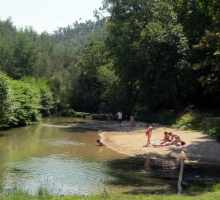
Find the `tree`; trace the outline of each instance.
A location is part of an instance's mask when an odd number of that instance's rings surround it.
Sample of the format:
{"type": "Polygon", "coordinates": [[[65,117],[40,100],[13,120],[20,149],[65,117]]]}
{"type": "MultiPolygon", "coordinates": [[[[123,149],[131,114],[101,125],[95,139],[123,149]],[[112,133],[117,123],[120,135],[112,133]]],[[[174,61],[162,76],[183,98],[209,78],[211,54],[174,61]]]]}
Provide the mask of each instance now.
{"type": "Polygon", "coordinates": [[[113,60],[115,70],[120,79],[120,85],[122,93],[121,104],[127,105],[124,110],[128,107],[127,113],[131,111],[134,107],[137,110],[144,107],[149,111],[165,109],[171,109],[180,108],[192,88],[189,82],[182,81],[189,75],[190,68],[187,59],[189,50],[187,40],[183,31],[183,27],[178,23],[176,14],[171,4],[159,0],[147,1],[139,0],[135,1],[129,0],[105,0],[106,9],[111,13],[107,25],[107,35],[105,43],[110,56],[113,60]]]}
{"type": "Polygon", "coordinates": [[[204,35],[199,43],[199,44],[193,46],[194,50],[196,51],[197,57],[198,59],[196,64],[195,62],[193,69],[197,72],[197,76],[198,82],[199,82],[202,89],[201,91],[201,95],[203,100],[199,102],[199,105],[205,107],[203,106],[216,110],[216,111],[220,109],[220,75],[220,56],[218,52],[220,41],[220,33],[218,32],[214,32],[206,31],[205,35],[204,35]]]}
{"type": "Polygon", "coordinates": [[[0,128],[5,127],[7,127],[9,122],[10,122],[10,117],[12,109],[11,92],[10,93],[9,81],[10,81],[8,77],[3,73],[0,71],[0,105],[0,128]]]}
{"type": "Polygon", "coordinates": [[[38,88],[40,89],[41,99],[40,105],[42,106],[41,112],[42,116],[51,116],[52,112],[54,109],[54,105],[53,94],[50,89],[48,82],[45,78],[42,78],[37,81],[38,88]]]}
{"type": "Polygon", "coordinates": [[[115,109],[117,109],[116,104],[117,106],[117,100],[120,96],[117,93],[117,77],[114,73],[112,66],[111,60],[107,58],[103,42],[98,39],[95,41],[90,42],[88,46],[85,50],[81,58],[81,62],[79,66],[79,75],[77,79],[77,83],[72,92],[74,102],[73,107],[89,112],[99,112],[101,113],[106,112],[110,112],[115,109]]]}
{"type": "Polygon", "coordinates": [[[40,109],[42,108],[40,104],[41,99],[40,94],[39,88],[36,85],[28,83],[28,81],[24,79],[24,81],[14,80],[13,79],[10,83],[10,87],[12,92],[12,100],[13,108],[11,113],[11,117],[10,126],[24,125],[28,125],[34,123],[38,123],[41,119],[40,109]]]}
{"type": "Polygon", "coordinates": [[[31,39],[30,34],[35,34],[28,30],[25,30],[25,32],[19,32],[16,37],[14,47],[14,49],[12,61],[12,70],[9,72],[10,76],[17,79],[22,77],[25,76],[29,76],[33,75],[34,67],[37,60],[38,55],[37,48],[33,40],[31,39]]]}

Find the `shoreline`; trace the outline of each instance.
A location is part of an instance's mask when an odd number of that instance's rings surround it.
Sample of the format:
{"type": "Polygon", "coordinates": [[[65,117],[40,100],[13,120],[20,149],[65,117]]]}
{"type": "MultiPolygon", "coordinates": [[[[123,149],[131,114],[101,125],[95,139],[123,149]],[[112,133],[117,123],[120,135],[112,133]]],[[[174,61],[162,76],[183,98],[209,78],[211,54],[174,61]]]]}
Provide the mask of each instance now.
{"type": "Polygon", "coordinates": [[[118,128],[117,121],[93,121],[86,123],[78,125],[72,125],[78,127],[96,129],[102,141],[106,147],[123,154],[134,157],[156,158],[160,157],[167,158],[180,158],[182,155],[186,163],[187,162],[207,162],[210,164],[220,164],[220,158],[219,154],[220,150],[220,144],[214,140],[209,136],[201,132],[192,130],[180,130],[174,129],[169,126],[161,125],[156,123],[156,128],[152,131],[151,142],[155,141],[159,141],[163,139],[163,135],[164,131],[175,133],[180,136],[181,139],[187,143],[183,146],[171,146],[159,148],[156,148],[151,145],[147,147],[145,147],[147,140],[145,133],[147,128],[150,124],[143,122],[136,122],[136,126],[131,129],[128,121],[123,121],[121,127],[118,128]]]}

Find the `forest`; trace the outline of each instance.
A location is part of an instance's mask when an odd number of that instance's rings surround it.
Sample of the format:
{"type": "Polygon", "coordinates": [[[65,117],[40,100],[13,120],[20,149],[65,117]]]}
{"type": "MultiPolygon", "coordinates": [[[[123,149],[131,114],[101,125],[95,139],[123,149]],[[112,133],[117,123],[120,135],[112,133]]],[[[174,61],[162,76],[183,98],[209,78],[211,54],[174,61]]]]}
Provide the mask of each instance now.
{"type": "Polygon", "coordinates": [[[51,34],[45,32],[38,34],[32,27],[17,28],[10,17],[6,20],[0,20],[0,127],[11,127],[36,123],[40,121],[42,116],[60,115],[65,116],[70,115],[76,112],[103,113],[114,114],[121,110],[124,116],[129,116],[131,113],[143,120],[159,120],[157,116],[176,114],[183,113],[188,109],[201,112],[209,113],[213,116],[218,116],[220,108],[220,0],[208,1],[204,0],[103,0],[103,8],[94,11],[95,21],[75,22],[67,27],[60,27],[51,34]],[[105,11],[109,14],[106,18],[101,13],[105,11]]]}

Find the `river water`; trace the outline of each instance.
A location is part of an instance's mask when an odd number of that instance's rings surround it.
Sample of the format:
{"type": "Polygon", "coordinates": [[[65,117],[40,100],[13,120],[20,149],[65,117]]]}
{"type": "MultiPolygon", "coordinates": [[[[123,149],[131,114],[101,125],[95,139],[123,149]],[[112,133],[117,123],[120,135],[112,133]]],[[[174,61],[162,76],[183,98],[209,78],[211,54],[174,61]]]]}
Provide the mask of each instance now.
{"type": "MultiPolygon", "coordinates": [[[[66,118],[60,117],[58,118],[44,118],[42,124],[12,129],[0,132],[0,192],[6,192],[9,190],[22,189],[34,195],[40,188],[46,189],[50,193],[56,195],[76,194],[81,195],[87,195],[92,194],[106,190],[113,193],[150,193],[177,192],[177,184],[179,173],[179,160],[172,159],[166,160],[160,158],[156,159],[133,158],[116,152],[106,147],[98,147],[96,141],[99,137],[98,132],[93,130],[74,128],[70,129],[62,128],[75,122],[82,123],[86,121],[85,119],[66,118]]],[[[201,166],[196,164],[192,166],[186,166],[185,180],[195,184],[204,183],[208,185],[220,182],[220,176],[218,170],[219,166],[201,166]],[[205,175],[204,170],[207,172],[205,175]]]]}

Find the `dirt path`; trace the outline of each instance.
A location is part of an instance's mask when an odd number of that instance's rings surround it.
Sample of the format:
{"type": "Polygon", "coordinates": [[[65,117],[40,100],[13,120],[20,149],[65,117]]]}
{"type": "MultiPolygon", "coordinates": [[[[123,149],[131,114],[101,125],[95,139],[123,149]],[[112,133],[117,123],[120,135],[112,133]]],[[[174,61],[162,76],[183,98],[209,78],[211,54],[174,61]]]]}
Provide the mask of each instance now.
{"type": "Polygon", "coordinates": [[[177,157],[184,156],[185,160],[189,162],[196,162],[203,161],[211,163],[220,163],[220,143],[219,143],[212,139],[207,135],[197,131],[184,131],[172,129],[172,128],[167,126],[163,126],[156,124],[156,129],[152,132],[151,142],[161,140],[163,136],[164,131],[175,133],[179,135],[182,140],[186,142],[186,145],[180,147],[174,146],[159,148],[154,148],[151,144],[149,147],[145,147],[147,138],[146,139],[145,131],[149,124],[141,122],[137,122],[136,126],[132,130],[129,126],[129,122],[123,120],[122,127],[118,127],[116,121],[94,121],[89,123],[81,124],[80,127],[89,128],[93,128],[99,130],[99,134],[102,140],[107,147],[124,154],[131,156],[139,156],[156,157],[160,156],[165,157],[177,157]]]}

